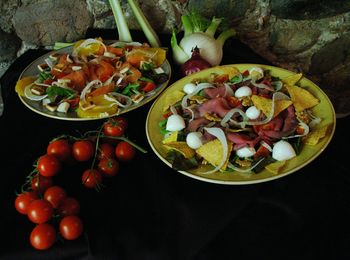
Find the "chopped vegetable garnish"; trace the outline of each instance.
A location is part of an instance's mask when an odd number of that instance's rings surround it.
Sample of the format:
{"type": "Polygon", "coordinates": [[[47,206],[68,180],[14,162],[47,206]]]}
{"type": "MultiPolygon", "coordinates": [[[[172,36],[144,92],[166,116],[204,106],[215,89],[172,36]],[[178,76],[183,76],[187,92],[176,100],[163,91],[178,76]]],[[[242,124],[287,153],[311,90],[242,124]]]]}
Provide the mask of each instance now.
{"type": "Polygon", "coordinates": [[[161,48],[156,48],[145,45],[136,45],[132,43],[122,43],[117,47],[113,43],[109,45],[103,42],[102,38],[81,40],[73,44],[71,53],[54,53],[45,61],[51,63],[38,66],[39,71],[37,76],[24,78],[18,81],[16,91],[21,95],[33,101],[42,102],[43,107],[52,112],[66,113],[70,110],[76,111],[78,117],[91,118],[98,118],[107,117],[119,113],[120,109],[126,108],[143,100],[146,95],[150,96],[156,93],[154,90],[170,78],[164,71],[160,74],[154,70],[160,69],[166,58],[166,51],[161,48]],[[143,62],[132,62],[131,54],[133,58],[137,57],[143,62]],[[64,105],[60,106],[64,101],[64,105]]]}

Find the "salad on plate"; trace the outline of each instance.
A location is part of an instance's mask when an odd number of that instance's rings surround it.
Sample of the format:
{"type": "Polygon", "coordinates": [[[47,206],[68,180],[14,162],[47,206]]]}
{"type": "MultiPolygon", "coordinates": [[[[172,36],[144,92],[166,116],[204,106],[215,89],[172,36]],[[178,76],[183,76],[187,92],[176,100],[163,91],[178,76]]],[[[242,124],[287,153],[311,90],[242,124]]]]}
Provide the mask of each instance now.
{"type": "Polygon", "coordinates": [[[108,44],[100,38],[93,39],[91,38],[79,41],[65,51],[60,50],[52,53],[46,58],[44,63],[37,65],[37,75],[30,75],[22,77],[17,83],[16,90],[20,96],[38,104],[43,111],[57,113],[63,115],[73,111],[78,118],[103,118],[118,114],[123,111],[139,105],[159,93],[160,86],[165,86],[170,77],[169,72],[164,70],[162,66],[166,60],[166,49],[154,47],[135,42],[115,42],[108,44]]]}
{"type": "Polygon", "coordinates": [[[325,136],[330,128],[329,124],[325,125],[321,124],[322,119],[313,113],[313,108],[319,105],[320,101],[312,92],[300,85],[302,74],[296,74],[283,78],[273,76],[269,70],[255,65],[243,71],[232,66],[223,68],[224,73],[212,73],[206,78],[195,78],[190,82],[164,96],[163,119],[157,123],[162,137],[162,145],[167,151],[166,159],[175,170],[183,171],[204,168],[199,174],[208,174],[237,172],[243,174],[257,173],[265,169],[277,175],[289,160],[297,157],[304,145],[315,146],[325,136]]]}

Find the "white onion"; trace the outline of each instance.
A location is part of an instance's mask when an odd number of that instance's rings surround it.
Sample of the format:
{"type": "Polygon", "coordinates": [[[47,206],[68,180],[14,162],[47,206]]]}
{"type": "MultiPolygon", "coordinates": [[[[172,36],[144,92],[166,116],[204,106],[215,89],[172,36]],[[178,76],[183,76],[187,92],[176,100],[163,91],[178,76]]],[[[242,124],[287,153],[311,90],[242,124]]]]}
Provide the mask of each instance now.
{"type": "Polygon", "coordinates": [[[264,72],[262,68],[258,67],[252,67],[249,71],[250,77],[256,79],[260,79],[264,77],[264,72]]]}
{"type": "Polygon", "coordinates": [[[198,47],[200,51],[200,55],[203,59],[207,61],[213,66],[219,65],[222,59],[223,55],[222,45],[212,37],[206,33],[200,32],[196,32],[188,35],[183,38],[182,39],[179,44],[182,49],[187,55],[189,57],[191,57],[193,48],[198,47]]]}
{"type": "Polygon", "coordinates": [[[271,91],[275,91],[276,90],[271,87],[265,84],[261,83],[256,83],[255,80],[251,80],[251,84],[255,86],[256,87],[264,89],[271,91]]]}
{"type": "Polygon", "coordinates": [[[229,96],[233,96],[234,94],[234,93],[230,85],[226,83],[224,83],[225,90],[225,94],[224,96],[226,96],[226,95],[229,96]]]}
{"type": "Polygon", "coordinates": [[[241,109],[237,108],[234,108],[229,111],[228,111],[224,117],[220,122],[221,126],[226,127],[229,120],[236,125],[238,125],[243,128],[244,128],[247,123],[248,119],[246,115],[241,109]],[[238,122],[234,120],[230,120],[233,115],[235,114],[238,113],[243,117],[243,121],[242,122],[238,122]]]}
{"type": "Polygon", "coordinates": [[[191,97],[195,95],[200,91],[207,88],[213,88],[215,87],[211,84],[209,83],[200,83],[200,85],[199,83],[191,94],[187,94],[187,95],[183,97],[182,102],[181,101],[182,108],[186,108],[188,107],[187,104],[187,100],[191,97]]]}
{"type": "Polygon", "coordinates": [[[115,92],[111,92],[109,93],[104,95],[104,98],[107,100],[115,102],[119,106],[125,108],[126,108],[132,105],[132,99],[128,96],[115,92]],[[125,99],[126,103],[127,104],[120,103],[122,102],[118,102],[120,101],[116,99],[113,97],[121,98],[125,99]]]}
{"type": "Polygon", "coordinates": [[[275,101],[278,100],[289,100],[290,98],[285,94],[281,92],[275,92],[272,97],[272,103],[270,115],[267,116],[264,120],[260,121],[249,121],[248,120],[247,125],[260,125],[268,123],[273,117],[275,109],[275,101]]]}
{"type": "Polygon", "coordinates": [[[282,139],[287,139],[299,137],[305,136],[309,133],[310,129],[308,125],[305,123],[299,120],[299,124],[304,130],[305,131],[301,134],[297,134],[295,135],[282,137],[282,139]]]}
{"type": "Polygon", "coordinates": [[[264,159],[263,157],[262,159],[260,159],[257,163],[250,167],[245,169],[242,169],[233,165],[233,164],[229,162],[228,164],[228,168],[235,170],[235,171],[243,173],[252,171],[255,167],[259,165],[264,159]]]}
{"type": "Polygon", "coordinates": [[[91,88],[96,85],[98,87],[102,86],[102,82],[99,80],[94,80],[90,82],[84,87],[84,88],[81,93],[80,98],[80,100],[85,101],[86,97],[86,95],[91,88]]]}
{"type": "Polygon", "coordinates": [[[41,95],[36,95],[32,93],[31,89],[34,84],[32,83],[25,87],[24,92],[25,97],[31,100],[35,101],[39,101],[44,99],[48,96],[47,94],[41,95]]]}

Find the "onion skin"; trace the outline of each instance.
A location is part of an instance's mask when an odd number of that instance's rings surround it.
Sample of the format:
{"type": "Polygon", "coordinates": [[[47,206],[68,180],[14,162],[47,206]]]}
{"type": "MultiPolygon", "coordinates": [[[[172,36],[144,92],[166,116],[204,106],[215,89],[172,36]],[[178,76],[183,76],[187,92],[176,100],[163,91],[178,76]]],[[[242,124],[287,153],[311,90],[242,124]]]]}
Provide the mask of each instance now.
{"type": "Polygon", "coordinates": [[[195,47],[192,51],[192,55],[190,59],[185,62],[181,67],[181,74],[184,76],[186,76],[200,71],[211,67],[211,64],[201,57],[200,54],[198,47],[195,47]]]}

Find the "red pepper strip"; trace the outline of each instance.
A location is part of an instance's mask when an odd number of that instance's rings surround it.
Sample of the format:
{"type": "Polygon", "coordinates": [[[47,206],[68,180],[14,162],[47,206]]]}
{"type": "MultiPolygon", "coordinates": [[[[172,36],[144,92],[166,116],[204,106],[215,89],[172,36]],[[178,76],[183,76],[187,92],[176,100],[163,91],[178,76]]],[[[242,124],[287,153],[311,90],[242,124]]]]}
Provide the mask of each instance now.
{"type": "Polygon", "coordinates": [[[145,92],[149,92],[155,89],[156,88],[156,84],[152,82],[147,82],[143,88],[141,90],[145,92]]]}

